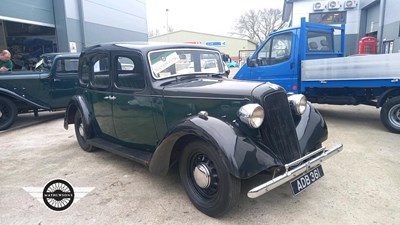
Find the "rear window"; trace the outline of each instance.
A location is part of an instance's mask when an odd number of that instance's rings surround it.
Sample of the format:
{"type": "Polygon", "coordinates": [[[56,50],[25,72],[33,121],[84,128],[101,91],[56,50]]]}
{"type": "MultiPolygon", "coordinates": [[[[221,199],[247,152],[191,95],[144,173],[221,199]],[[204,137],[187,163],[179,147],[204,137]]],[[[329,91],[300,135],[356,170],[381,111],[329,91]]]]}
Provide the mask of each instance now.
{"type": "Polygon", "coordinates": [[[333,46],[332,35],[331,33],[319,32],[310,31],[307,36],[308,44],[308,51],[333,51],[333,46]]]}

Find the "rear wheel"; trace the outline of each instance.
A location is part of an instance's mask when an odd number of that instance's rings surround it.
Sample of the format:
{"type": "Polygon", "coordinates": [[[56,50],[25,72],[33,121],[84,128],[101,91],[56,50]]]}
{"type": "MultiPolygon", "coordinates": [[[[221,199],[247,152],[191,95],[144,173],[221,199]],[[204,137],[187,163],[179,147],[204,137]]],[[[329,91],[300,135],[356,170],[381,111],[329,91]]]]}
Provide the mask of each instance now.
{"type": "Polygon", "coordinates": [[[194,141],[186,146],[180,160],[179,169],[182,182],[188,196],[197,209],[209,216],[214,217],[220,216],[228,211],[236,204],[240,194],[240,180],[232,176],[222,162],[221,158],[213,147],[202,141],[194,141]]]}
{"type": "Polygon", "coordinates": [[[88,152],[94,151],[96,148],[93,146],[87,143],[87,139],[88,137],[85,131],[84,126],[82,121],[81,112],[78,110],[75,115],[74,122],[75,132],[77,140],[79,144],[82,149],[88,152]]]}
{"type": "Polygon", "coordinates": [[[380,113],[380,117],[383,124],[386,128],[392,132],[396,133],[400,133],[400,96],[396,97],[394,97],[388,100],[383,106],[380,113]]]}
{"type": "Polygon", "coordinates": [[[17,108],[15,104],[9,98],[3,97],[0,96],[0,130],[5,130],[9,128],[14,122],[16,117],[17,117],[17,108]]]}

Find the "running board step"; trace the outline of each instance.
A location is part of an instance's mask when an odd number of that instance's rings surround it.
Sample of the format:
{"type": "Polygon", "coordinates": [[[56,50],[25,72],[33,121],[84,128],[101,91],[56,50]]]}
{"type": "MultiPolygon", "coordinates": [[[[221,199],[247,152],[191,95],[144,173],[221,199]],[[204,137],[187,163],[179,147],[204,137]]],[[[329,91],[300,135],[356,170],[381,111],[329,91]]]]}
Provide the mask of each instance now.
{"type": "Polygon", "coordinates": [[[105,150],[121,156],[127,158],[143,165],[147,167],[149,166],[149,163],[153,154],[149,152],[144,151],[131,148],[129,148],[104,140],[100,138],[93,138],[87,140],[87,143],[91,145],[105,150]]]}

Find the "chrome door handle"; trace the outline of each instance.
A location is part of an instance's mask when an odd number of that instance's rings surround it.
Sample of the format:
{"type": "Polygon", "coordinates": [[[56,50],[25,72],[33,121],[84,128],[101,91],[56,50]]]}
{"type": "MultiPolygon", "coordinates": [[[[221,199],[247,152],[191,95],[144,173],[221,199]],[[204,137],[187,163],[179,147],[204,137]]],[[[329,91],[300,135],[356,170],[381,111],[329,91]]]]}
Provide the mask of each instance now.
{"type": "Polygon", "coordinates": [[[114,96],[105,96],[104,99],[109,100],[114,100],[117,98],[114,96]]]}

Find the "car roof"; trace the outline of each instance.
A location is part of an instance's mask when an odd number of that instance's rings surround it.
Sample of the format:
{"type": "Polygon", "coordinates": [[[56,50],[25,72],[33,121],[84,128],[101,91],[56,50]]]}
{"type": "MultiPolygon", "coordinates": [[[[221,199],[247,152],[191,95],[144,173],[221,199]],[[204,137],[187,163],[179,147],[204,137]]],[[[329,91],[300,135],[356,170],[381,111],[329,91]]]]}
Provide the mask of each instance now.
{"type": "Polygon", "coordinates": [[[176,48],[205,49],[215,51],[220,51],[216,48],[204,45],[184,43],[174,43],[152,42],[116,42],[114,43],[108,43],[100,44],[93,46],[90,47],[84,50],[82,53],[86,53],[94,51],[103,50],[134,50],[142,52],[146,54],[147,52],[157,50],[176,48]]]}

